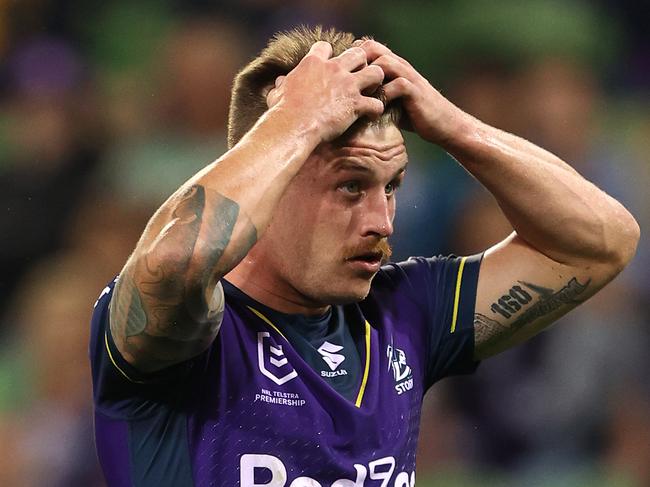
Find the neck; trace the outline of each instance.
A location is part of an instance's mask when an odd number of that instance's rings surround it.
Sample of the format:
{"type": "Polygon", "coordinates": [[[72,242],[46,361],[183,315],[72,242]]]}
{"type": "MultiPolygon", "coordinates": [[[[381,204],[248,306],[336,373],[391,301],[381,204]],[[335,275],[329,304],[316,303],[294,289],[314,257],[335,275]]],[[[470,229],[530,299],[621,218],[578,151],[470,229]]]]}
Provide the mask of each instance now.
{"type": "Polygon", "coordinates": [[[302,294],[287,282],[260,269],[252,258],[246,257],[240,264],[227,274],[224,278],[252,298],[270,308],[286,314],[300,314],[310,316],[319,316],[327,312],[330,306],[314,302],[302,294]]]}

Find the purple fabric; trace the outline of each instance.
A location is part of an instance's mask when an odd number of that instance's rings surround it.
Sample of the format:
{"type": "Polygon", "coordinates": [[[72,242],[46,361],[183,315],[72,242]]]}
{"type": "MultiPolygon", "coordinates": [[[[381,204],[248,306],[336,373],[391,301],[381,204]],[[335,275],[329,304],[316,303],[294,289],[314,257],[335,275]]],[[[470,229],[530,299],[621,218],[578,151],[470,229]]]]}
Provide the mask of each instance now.
{"type": "MultiPolygon", "coordinates": [[[[180,430],[157,423],[143,429],[150,450],[142,449],[149,456],[138,458],[138,466],[164,472],[165,465],[180,465],[189,458],[194,486],[291,487],[413,487],[415,479],[416,451],[423,395],[432,382],[446,375],[471,372],[477,366],[473,361],[473,313],[479,258],[466,262],[455,331],[450,330],[459,264],[459,258],[443,259],[419,259],[384,267],[375,278],[369,298],[360,303],[343,307],[346,323],[357,337],[361,334],[360,357],[365,370],[366,358],[370,356],[367,379],[359,404],[340,395],[306,362],[280,332],[234,296],[227,294],[224,318],[219,334],[208,350],[185,364],[183,375],[170,375],[155,383],[129,381],[113,365],[101,340],[106,326],[112,285],[108,286],[99,298],[94,315],[91,348],[97,417],[96,432],[98,451],[110,487],[129,486],[129,421],[168,421],[181,415],[188,428],[180,430]],[[369,332],[370,352],[366,348],[365,331],[369,332]],[[106,415],[124,420],[111,421],[106,415]]],[[[114,348],[114,359],[126,369],[127,365],[114,348]]],[[[175,485],[173,479],[163,476],[168,486],[175,485]]]]}
{"type": "Polygon", "coordinates": [[[130,465],[128,445],[128,423],[124,421],[116,420],[105,417],[102,413],[95,412],[95,432],[96,438],[101,438],[101,442],[97,441],[97,452],[107,483],[111,487],[132,487],[130,476],[130,465]]]}

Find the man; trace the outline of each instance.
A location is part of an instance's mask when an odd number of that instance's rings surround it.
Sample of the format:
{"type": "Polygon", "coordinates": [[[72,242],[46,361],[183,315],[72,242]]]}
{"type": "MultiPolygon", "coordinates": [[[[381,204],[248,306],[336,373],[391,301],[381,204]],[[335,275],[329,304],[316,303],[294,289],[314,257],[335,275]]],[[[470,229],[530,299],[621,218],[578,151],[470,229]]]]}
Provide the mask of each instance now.
{"type": "Polygon", "coordinates": [[[235,79],[229,126],[229,151],[190,179],[158,209],[116,282],[104,289],[94,312],[91,344],[98,454],[110,486],[174,485],[265,486],[412,486],[415,482],[415,455],[422,397],[430,385],[446,375],[471,372],[479,361],[530,337],[606,285],[632,257],[640,231],[631,214],[550,152],[479,122],[447,101],[413,67],[381,44],[332,31],[302,29],[278,37],[235,79]],[[494,195],[517,232],[479,257],[418,258],[379,267],[388,256],[397,190],[408,162],[398,123],[448,151],[494,195]]]}

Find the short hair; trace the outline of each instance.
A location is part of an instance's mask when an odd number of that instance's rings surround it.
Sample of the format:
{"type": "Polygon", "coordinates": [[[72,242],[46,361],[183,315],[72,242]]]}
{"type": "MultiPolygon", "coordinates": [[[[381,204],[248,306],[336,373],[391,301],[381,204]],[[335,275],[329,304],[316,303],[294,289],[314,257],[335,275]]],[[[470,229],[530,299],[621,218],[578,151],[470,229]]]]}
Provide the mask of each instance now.
{"type": "MultiPolygon", "coordinates": [[[[232,148],[253,126],[268,108],[266,98],[266,89],[273,86],[276,78],[287,74],[298,65],[314,43],[324,41],[331,43],[334,57],[353,46],[356,37],[351,33],[338,31],[332,28],[325,30],[322,26],[310,27],[302,26],[290,31],[277,33],[259,55],[241,70],[235,77],[232,90],[228,122],[228,147],[232,148]]],[[[399,102],[386,103],[385,94],[381,86],[370,95],[383,101],[386,106],[381,117],[374,120],[362,116],[348,131],[354,130],[359,127],[373,125],[379,126],[398,125],[401,114],[401,106],[399,102]]]]}

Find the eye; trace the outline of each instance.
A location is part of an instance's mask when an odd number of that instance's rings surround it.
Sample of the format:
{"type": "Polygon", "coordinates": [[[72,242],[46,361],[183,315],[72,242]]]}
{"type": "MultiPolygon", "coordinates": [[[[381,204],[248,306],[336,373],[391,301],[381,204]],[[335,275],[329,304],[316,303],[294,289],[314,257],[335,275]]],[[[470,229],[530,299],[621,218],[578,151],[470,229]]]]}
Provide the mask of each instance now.
{"type": "Polygon", "coordinates": [[[347,193],[355,195],[360,193],[361,189],[361,187],[359,181],[348,181],[340,186],[339,188],[343,191],[347,193]]]}
{"type": "Polygon", "coordinates": [[[401,179],[397,179],[390,182],[385,186],[384,190],[386,195],[391,195],[395,193],[399,188],[401,184],[401,179]]]}

